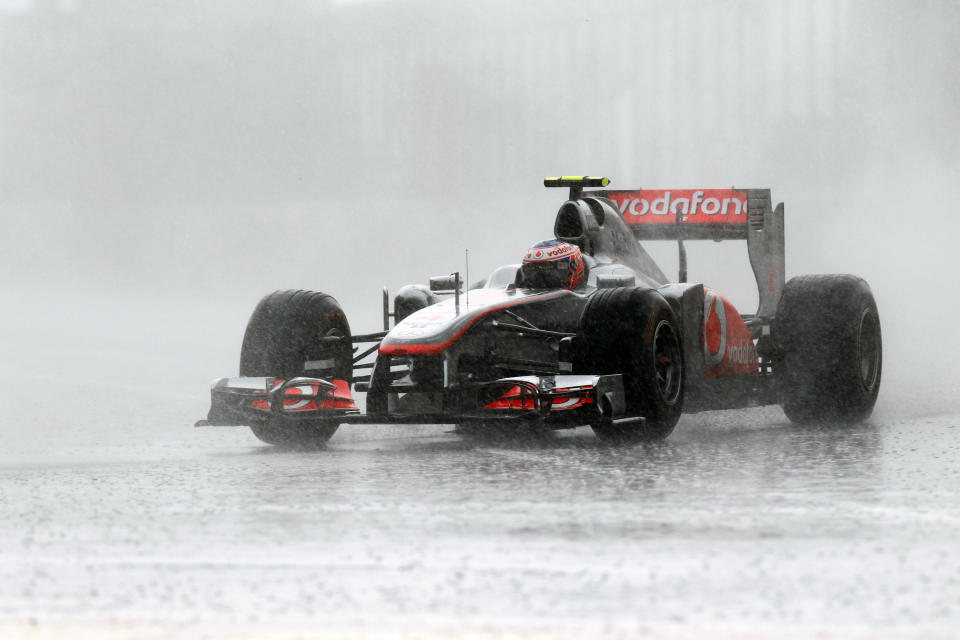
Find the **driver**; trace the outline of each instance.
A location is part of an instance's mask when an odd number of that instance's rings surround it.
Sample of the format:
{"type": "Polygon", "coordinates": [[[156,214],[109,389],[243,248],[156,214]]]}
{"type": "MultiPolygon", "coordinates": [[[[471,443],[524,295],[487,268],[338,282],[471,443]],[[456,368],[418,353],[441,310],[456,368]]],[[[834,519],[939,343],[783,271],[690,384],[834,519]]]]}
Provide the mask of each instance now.
{"type": "Polygon", "coordinates": [[[584,257],[579,247],[556,239],[551,239],[536,243],[525,253],[520,270],[522,286],[529,288],[542,289],[564,288],[570,290],[576,289],[586,282],[586,267],[584,257]]]}

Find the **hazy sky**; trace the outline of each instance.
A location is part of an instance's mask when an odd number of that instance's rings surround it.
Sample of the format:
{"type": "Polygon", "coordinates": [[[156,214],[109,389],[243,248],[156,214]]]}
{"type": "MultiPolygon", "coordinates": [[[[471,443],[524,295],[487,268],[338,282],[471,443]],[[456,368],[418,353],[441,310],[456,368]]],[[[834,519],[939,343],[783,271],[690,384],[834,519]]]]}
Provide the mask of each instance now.
{"type": "MultiPolygon", "coordinates": [[[[527,246],[551,234],[553,215],[564,196],[541,187],[544,175],[585,173],[609,175],[615,187],[769,187],[787,206],[787,274],[834,271],[862,274],[873,284],[889,331],[939,335],[960,306],[948,299],[936,314],[906,309],[928,298],[942,301],[958,263],[954,249],[960,129],[960,5],[952,2],[509,2],[502,0],[462,3],[395,0],[359,2],[140,2],[77,0],[2,0],[0,9],[0,268],[7,283],[51,287],[81,284],[116,290],[192,291],[254,300],[271,289],[297,287],[326,290],[375,320],[381,285],[393,288],[462,267],[463,249],[471,249],[473,275],[518,259],[527,246]]],[[[691,277],[719,286],[748,309],[756,298],[743,247],[691,247],[691,277]]]]}

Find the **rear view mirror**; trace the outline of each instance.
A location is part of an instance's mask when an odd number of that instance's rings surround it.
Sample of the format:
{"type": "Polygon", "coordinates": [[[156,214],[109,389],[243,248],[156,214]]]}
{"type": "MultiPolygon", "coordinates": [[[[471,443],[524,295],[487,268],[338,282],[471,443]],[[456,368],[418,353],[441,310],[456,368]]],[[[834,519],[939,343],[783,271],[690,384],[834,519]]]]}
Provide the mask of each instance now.
{"type": "Polygon", "coordinates": [[[458,272],[447,276],[441,276],[431,277],[429,281],[429,287],[431,292],[440,293],[448,293],[459,292],[461,283],[458,272]]]}
{"type": "Polygon", "coordinates": [[[630,274],[599,274],[596,281],[598,289],[626,287],[632,287],[636,286],[636,280],[634,275],[630,274]]]}

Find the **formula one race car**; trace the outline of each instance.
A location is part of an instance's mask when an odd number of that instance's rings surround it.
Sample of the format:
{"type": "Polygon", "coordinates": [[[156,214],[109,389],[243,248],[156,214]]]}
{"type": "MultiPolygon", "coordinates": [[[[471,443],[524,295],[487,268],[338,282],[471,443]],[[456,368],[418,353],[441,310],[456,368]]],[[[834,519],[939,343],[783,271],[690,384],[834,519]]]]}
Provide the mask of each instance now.
{"type": "Polygon", "coordinates": [[[262,299],[249,320],[242,345],[238,377],[217,379],[212,386],[212,407],[202,425],[247,425],[266,443],[291,445],[321,445],[344,423],[441,423],[467,428],[500,427],[568,428],[589,425],[600,438],[616,441],[665,438],[683,413],[779,403],[794,422],[854,422],[867,418],[875,404],[881,377],[882,351],[879,313],[867,282],[850,275],[800,276],[785,283],[783,204],[772,207],[769,189],[605,190],[607,178],[563,177],[544,180],[547,187],[569,187],[569,197],[556,214],[553,238],[533,245],[520,263],[499,267],[480,286],[466,291],[458,273],[400,289],[391,309],[384,289],[384,332],[354,335],[338,302],[326,293],[281,290],[262,299]],[[757,313],[743,315],[719,293],[699,283],[687,283],[685,241],[745,239],[760,295],[757,313]],[[670,283],[639,240],[675,240],[679,247],[679,282],[670,283]],[[359,411],[352,392],[366,392],[366,413],[359,411]]]}

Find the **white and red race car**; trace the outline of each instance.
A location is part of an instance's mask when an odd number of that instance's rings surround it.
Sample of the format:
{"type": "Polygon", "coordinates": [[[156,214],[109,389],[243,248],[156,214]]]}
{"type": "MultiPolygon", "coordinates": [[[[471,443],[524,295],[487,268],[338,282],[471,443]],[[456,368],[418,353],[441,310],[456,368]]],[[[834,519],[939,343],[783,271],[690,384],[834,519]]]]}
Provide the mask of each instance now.
{"type": "Polygon", "coordinates": [[[770,189],[609,190],[607,178],[565,177],[545,179],[545,186],[571,189],[554,220],[554,240],[534,246],[522,262],[497,268],[479,287],[465,291],[458,273],[400,289],[391,310],[384,290],[384,331],[354,335],[338,302],[326,293],[282,290],[264,297],[249,320],[241,350],[239,376],[214,380],[210,414],[197,425],[248,425],[263,442],[290,445],[324,444],[343,423],[437,423],[473,426],[564,428],[590,425],[599,437],[618,442],[669,436],[682,413],[780,403],[790,420],[801,422],[850,422],[866,419],[875,404],[881,377],[882,349],[879,316],[871,290],[863,279],[847,275],[813,275],[785,280],[783,205],[772,206],[770,189]],[[716,290],[687,281],[685,241],[745,239],[759,294],[758,310],[744,315],[716,290]],[[671,283],[641,244],[653,240],[672,240],[679,245],[679,281],[671,283]],[[366,392],[366,413],[359,410],[352,393],[366,392]]]}

